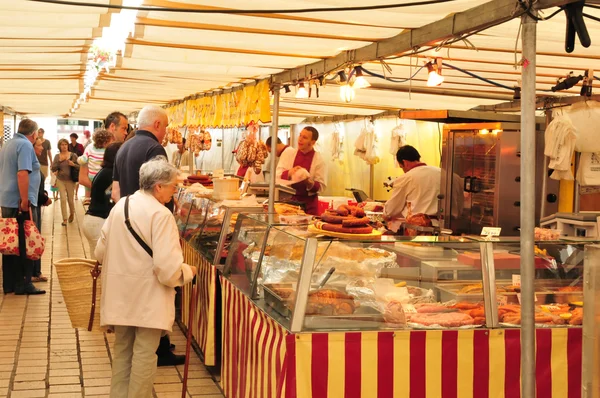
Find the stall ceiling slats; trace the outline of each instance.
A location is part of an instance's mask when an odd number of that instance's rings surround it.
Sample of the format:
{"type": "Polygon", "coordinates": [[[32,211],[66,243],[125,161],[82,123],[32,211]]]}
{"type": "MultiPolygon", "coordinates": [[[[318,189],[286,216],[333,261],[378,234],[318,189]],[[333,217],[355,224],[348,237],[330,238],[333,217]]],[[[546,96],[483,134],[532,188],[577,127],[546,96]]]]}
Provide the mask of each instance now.
{"type": "MultiPolygon", "coordinates": [[[[260,79],[323,59],[331,58],[345,51],[362,48],[374,42],[394,37],[407,29],[419,28],[449,16],[490,2],[486,0],[460,0],[420,7],[396,8],[368,11],[325,12],[286,14],[264,14],[261,10],[364,6],[364,0],[238,0],[144,0],[144,6],[223,10],[238,9],[259,10],[251,14],[207,14],[155,11],[139,12],[135,37],[128,41],[125,52],[111,73],[101,75],[94,89],[92,98],[81,106],[75,116],[103,119],[110,111],[119,110],[126,113],[138,110],[147,103],[164,104],[201,92],[209,92],[260,79]]],[[[93,40],[119,11],[109,9],[33,3],[25,0],[7,0],[0,3],[0,104],[27,113],[64,115],[79,95],[87,52],[93,40]]],[[[444,66],[445,83],[435,88],[425,88],[427,73],[425,68],[411,82],[395,83],[367,76],[373,87],[357,91],[355,100],[350,105],[339,101],[339,85],[333,80],[320,89],[320,97],[308,99],[295,99],[294,92],[282,95],[282,120],[297,120],[304,117],[349,114],[368,115],[391,109],[410,108],[466,110],[479,105],[491,105],[512,98],[512,91],[488,84],[444,66]]],[[[385,74],[404,79],[412,74],[430,58],[442,57],[444,62],[467,70],[510,87],[518,84],[521,69],[514,64],[521,60],[520,45],[517,41],[520,19],[515,19],[470,36],[467,42],[460,42],[416,55],[386,60],[392,71],[385,74]]],[[[571,71],[578,74],[598,63],[600,56],[595,38],[600,36],[600,23],[585,19],[594,44],[586,50],[577,43],[574,54],[564,53],[565,16],[561,14],[551,20],[538,22],[537,90],[539,94],[547,94],[558,78],[571,71]]],[[[383,75],[384,70],[379,62],[367,62],[365,68],[383,75]]],[[[580,88],[576,87],[556,95],[577,94],[580,88]]],[[[113,0],[93,0],[101,4],[118,4],[113,0]]],[[[588,8],[587,13],[600,17],[600,11],[588,8]]],[[[415,0],[399,0],[395,3],[407,3],[415,0]]],[[[544,11],[546,16],[556,9],[544,11]]]]}

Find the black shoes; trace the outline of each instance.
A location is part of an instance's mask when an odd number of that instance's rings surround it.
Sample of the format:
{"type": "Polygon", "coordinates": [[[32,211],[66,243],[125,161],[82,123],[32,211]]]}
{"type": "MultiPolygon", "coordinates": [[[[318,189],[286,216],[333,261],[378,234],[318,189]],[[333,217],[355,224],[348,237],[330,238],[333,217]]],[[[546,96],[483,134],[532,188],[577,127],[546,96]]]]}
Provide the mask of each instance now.
{"type": "Polygon", "coordinates": [[[36,295],[45,294],[46,292],[47,291],[36,288],[32,283],[28,283],[30,284],[26,285],[22,288],[16,288],[15,291],[15,295],[36,295]]]}
{"type": "Polygon", "coordinates": [[[158,356],[157,366],[159,367],[166,366],[170,366],[181,365],[185,363],[185,355],[176,355],[172,353],[169,353],[164,355],[158,356]]]}

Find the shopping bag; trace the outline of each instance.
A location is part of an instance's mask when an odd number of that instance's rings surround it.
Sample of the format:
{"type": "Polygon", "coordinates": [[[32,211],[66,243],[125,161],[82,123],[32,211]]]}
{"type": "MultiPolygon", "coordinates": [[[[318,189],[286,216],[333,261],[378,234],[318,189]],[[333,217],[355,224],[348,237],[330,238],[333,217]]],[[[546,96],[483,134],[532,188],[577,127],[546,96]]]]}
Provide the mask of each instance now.
{"type": "Polygon", "coordinates": [[[105,332],[108,327],[100,327],[100,302],[102,293],[101,274],[101,266],[94,260],[78,258],[67,258],[54,261],[53,264],[57,272],[58,279],[71,324],[73,328],[81,328],[96,332],[105,332]]]}
{"type": "Polygon", "coordinates": [[[18,224],[16,218],[0,218],[0,254],[7,255],[19,255],[18,224]]]}
{"type": "Polygon", "coordinates": [[[31,260],[40,260],[44,252],[45,248],[45,240],[38,229],[34,222],[32,221],[31,216],[32,210],[29,211],[30,219],[24,221],[24,228],[26,252],[26,257],[31,260]]]}

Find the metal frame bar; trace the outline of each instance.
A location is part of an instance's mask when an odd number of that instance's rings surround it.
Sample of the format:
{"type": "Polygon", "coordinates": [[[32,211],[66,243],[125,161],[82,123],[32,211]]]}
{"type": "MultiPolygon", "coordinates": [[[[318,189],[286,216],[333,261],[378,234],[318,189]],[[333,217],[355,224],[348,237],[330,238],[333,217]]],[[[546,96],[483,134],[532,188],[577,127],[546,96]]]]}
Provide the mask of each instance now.
{"type": "Polygon", "coordinates": [[[267,229],[265,233],[263,242],[261,246],[261,250],[257,262],[257,267],[254,274],[252,281],[250,293],[250,297],[254,300],[259,299],[258,288],[257,290],[258,284],[258,278],[260,274],[262,267],[262,263],[264,258],[264,254],[267,246],[268,240],[269,235],[271,231],[272,225],[267,225],[267,229]]]}
{"type": "Polygon", "coordinates": [[[600,398],[600,378],[599,374],[600,366],[600,353],[597,348],[597,342],[600,338],[600,327],[597,326],[596,318],[600,309],[600,296],[598,292],[600,291],[600,245],[585,245],[584,250],[584,298],[585,308],[583,320],[583,337],[582,348],[583,352],[582,365],[582,398],[600,398]]]}
{"type": "Polygon", "coordinates": [[[529,64],[522,67],[521,135],[521,167],[520,201],[521,207],[520,217],[521,257],[521,305],[522,311],[521,344],[521,397],[536,397],[536,369],[535,322],[534,318],[535,304],[535,287],[534,238],[536,193],[535,189],[536,159],[536,125],[535,121],[536,101],[536,48],[537,22],[529,16],[522,16],[522,41],[523,57],[529,64]]]}
{"type": "Polygon", "coordinates": [[[318,244],[318,240],[314,238],[307,238],[304,249],[299,277],[296,289],[295,303],[291,321],[290,330],[292,333],[301,332],[303,327],[307,303],[308,295],[310,288],[313,269],[316,259],[318,244]]]}
{"type": "Polygon", "coordinates": [[[482,273],[483,291],[491,293],[487,295],[484,294],[484,305],[486,324],[486,328],[496,328],[499,326],[498,313],[497,296],[496,292],[495,267],[493,252],[493,242],[487,241],[483,242],[480,242],[480,256],[482,260],[482,273]]]}
{"type": "Polygon", "coordinates": [[[229,228],[232,215],[235,213],[242,214],[242,213],[249,214],[256,214],[263,213],[263,207],[227,207],[225,211],[223,222],[219,236],[219,238],[214,259],[213,257],[212,263],[215,267],[220,265],[220,253],[222,252],[228,233],[225,231],[229,228]]]}
{"type": "Polygon", "coordinates": [[[269,224],[273,224],[273,214],[275,213],[274,204],[275,197],[274,199],[276,180],[276,169],[275,165],[277,152],[277,137],[279,121],[280,95],[280,88],[276,85],[273,90],[273,113],[271,129],[271,154],[270,152],[271,171],[269,180],[268,217],[269,224]]]}

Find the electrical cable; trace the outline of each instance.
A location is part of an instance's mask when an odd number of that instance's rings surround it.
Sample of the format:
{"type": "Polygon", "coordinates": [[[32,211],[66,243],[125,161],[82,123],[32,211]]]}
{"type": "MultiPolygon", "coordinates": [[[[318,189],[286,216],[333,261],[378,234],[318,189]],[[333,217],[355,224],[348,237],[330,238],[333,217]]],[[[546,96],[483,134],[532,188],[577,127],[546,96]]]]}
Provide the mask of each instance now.
{"type": "Polygon", "coordinates": [[[434,46],[430,46],[427,48],[421,49],[404,54],[396,56],[386,57],[382,59],[386,60],[393,60],[402,58],[407,56],[411,56],[442,48],[444,46],[450,45],[455,43],[466,39],[487,29],[488,28],[483,28],[485,29],[480,29],[451,40],[442,43],[442,44],[434,46]]]}
{"type": "Polygon", "coordinates": [[[530,17],[536,21],[545,21],[549,20],[561,12],[564,9],[562,7],[547,17],[539,17],[535,15],[532,13],[533,5],[533,1],[526,5],[524,0],[518,0],[519,4],[523,9],[525,14],[526,14],[530,17]]]}
{"type": "Polygon", "coordinates": [[[595,21],[600,22],[600,18],[596,17],[586,13],[582,13],[582,15],[586,17],[595,21]]]}
{"type": "Polygon", "coordinates": [[[507,89],[513,91],[515,90],[514,87],[510,87],[483,77],[463,69],[446,63],[442,63],[442,65],[447,67],[458,71],[468,75],[475,78],[483,81],[498,87],[507,89]]]}
{"type": "Polygon", "coordinates": [[[277,14],[300,13],[325,12],[362,11],[422,6],[456,1],[458,0],[430,0],[418,1],[407,3],[380,5],[349,7],[330,7],[274,10],[270,9],[257,9],[253,10],[231,9],[217,10],[213,9],[173,8],[164,7],[126,6],[110,4],[104,4],[59,0],[30,0],[28,1],[43,3],[72,6],[91,7],[124,10],[150,11],[167,12],[178,12],[208,14],[277,14]]]}
{"type": "MultiPolygon", "coordinates": [[[[442,63],[443,66],[447,67],[465,74],[472,77],[480,80],[492,85],[509,90],[513,92],[515,91],[515,88],[494,81],[478,75],[461,68],[446,63],[442,63]]],[[[389,77],[384,76],[368,70],[361,66],[362,71],[368,75],[390,81],[396,83],[403,83],[411,80],[426,66],[422,66],[409,78],[401,79],[389,77]]],[[[538,90],[545,92],[552,92],[552,90],[538,90]]],[[[600,78],[594,76],[595,79],[600,80],[600,78]]]]}
{"type": "Polygon", "coordinates": [[[426,66],[421,66],[411,77],[407,78],[401,78],[387,77],[385,76],[368,70],[363,67],[361,67],[362,71],[367,74],[371,76],[376,77],[396,83],[403,83],[411,80],[426,66]]]}

